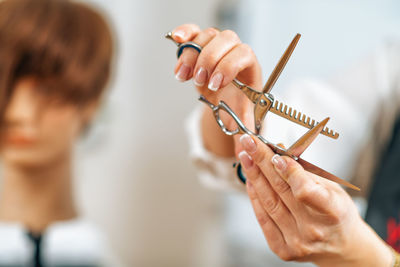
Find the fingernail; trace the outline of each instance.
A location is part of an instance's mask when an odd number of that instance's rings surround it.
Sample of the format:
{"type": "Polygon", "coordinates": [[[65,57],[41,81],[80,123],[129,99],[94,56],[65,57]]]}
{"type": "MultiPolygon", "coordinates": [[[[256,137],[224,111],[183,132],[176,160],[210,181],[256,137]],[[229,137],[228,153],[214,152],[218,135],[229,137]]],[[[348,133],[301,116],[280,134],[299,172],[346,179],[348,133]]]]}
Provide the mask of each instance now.
{"type": "Polygon", "coordinates": [[[273,164],[278,170],[283,171],[285,170],[287,165],[286,162],[280,155],[276,154],[271,158],[272,165],[273,164]]]}
{"type": "Polygon", "coordinates": [[[185,35],[185,32],[181,30],[178,30],[173,32],[173,36],[176,37],[183,39],[184,39],[185,35]]]}
{"type": "Polygon", "coordinates": [[[253,166],[253,162],[252,158],[248,155],[246,151],[241,151],[238,156],[242,164],[245,169],[248,169],[253,166]]]}
{"type": "Polygon", "coordinates": [[[222,73],[215,73],[217,74],[213,75],[208,85],[208,88],[213,91],[217,91],[220,87],[222,83],[223,79],[223,77],[222,73]]]}
{"type": "Polygon", "coordinates": [[[184,64],[182,64],[177,73],[175,77],[178,80],[182,82],[186,81],[188,78],[189,74],[191,70],[191,69],[188,65],[184,64]]]}
{"type": "Polygon", "coordinates": [[[251,154],[255,152],[256,152],[257,146],[253,139],[247,134],[243,134],[240,138],[240,142],[246,151],[250,153],[251,154]]]}
{"type": "Polygon", "coordinates": [[[194,84],[197,86],[203,86],[205,83],[207,79],[207,71],[202,67],[200,67],[196,74],[194,79],[193,80],[194,84]]]}

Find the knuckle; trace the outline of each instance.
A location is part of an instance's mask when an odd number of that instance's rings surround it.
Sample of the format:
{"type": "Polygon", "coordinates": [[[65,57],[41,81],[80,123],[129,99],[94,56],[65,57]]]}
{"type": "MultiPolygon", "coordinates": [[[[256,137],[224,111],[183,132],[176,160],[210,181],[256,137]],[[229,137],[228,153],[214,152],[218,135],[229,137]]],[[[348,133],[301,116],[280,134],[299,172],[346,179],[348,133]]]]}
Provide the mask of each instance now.
{"type": "Polygon", "coordinates": [[[295,255],[292,254],[292,253],[285,250],[281,250],[281,251],[278,250],[277,254],[279,258],[283,260],[284,261],[294,261],[295,259],[295,255]]]}
{"type": "Polygon", "coordinates": [[[270,248],[272,252],[273,252],[281,259],[285,261],[285,260],[288,256],[288,251],[286,247],[282,248],[282,247],[275,244],[270,244],[270,248]]]}
{"type": "Polygon", "coordinates": [[[256,215],[256,216],[261,227],[264,227],[267,223],[268,225],[269,219],[268,215],[264,213],[258,212],[256,215]]]}
{"type": "Polygon", "coordinates": [[[241,45],[239,46],[242,51],[246,54],[253,54],[253,50],[252,50],[251,46],[245,43],[241,43],[243,44],[239,44],[241,45]]]}
{"type": "Polygon", "coordinates": [[[264,202],[264,206],[267,212],[272,216],[273,216],[279,213],[280,207],[280,205],[279,200],[278,200],[274,197],[268,197],[264,202]]]}
{"type": "Polygon", "coordinates": [[[290,191],[290,186],[288,185],[286,181],[285,181],[281,178],[280,177],[276,177],[274,180],[273,186],[277,193],[282,194],[286,193],[289,189],[290,191]]]}
{"type": "Polygon", "coordinates": [[[299,260],[304,258],[311,254],[311,250],[300,240],[296,238],[297,239],[292,240],[290,245],[291,249],[291,253],[290,253],[292,257],[291,260],[299,260]]]}
{"type": "Polygon", "coordinates": [[[208,28],[203,31],[206,35],[213,36],[213,37],[217,35],[219,33],[217,29],[211,27],[209,28],[208,28]]]}
{"type": "Polygon", "coordinates": [[[224,59],[219,63],[217,68],[222,72],[228,74],[237,71],[239,67],[235,61],[228,59],[224,59]]]}
{"type": "Polygon", "coordinates": [[[217,61],[217,57],[216,53],[209,52],[207,53],[200,54],[201,59],[201,63],[207,66],[214,65],[215,65],[217,61]]]}
{"type": "Polygon", "coordinates": [[[325,236],[324,232],[319,229],[318,228],[314,226],[310,226],[308,230],[306,231],[308,236],[308,239],[312,242],[319,242],[325,240],[325,236]]]}
{"type": "Polygon", "coordinates": [[[221,35],[226,38],[228,38],[235,41],[239,40],[239,38],[237,34],[235,34],[237,33],[231,30],[225,30],[221,32],[221,35]]]}
{"type": "Polygon", "coordinates": [[[286,173],[288,180],[291,179],[296,179],[298,177],[303,175],[302,170],[302,169],[297,166],[290,160],[286,160],[287,166],[286,173]]]}
{"type": "Polygon", "coordinates": [[[262,165],[266,165],[270,164],[270,161],[273,153],[267,150],[263,147],[259,145],[257,147],[257,150],[251,155],[253,159],[257,164],[262,165]]]}
{"type": "Polygon", "coordinates": [[[334,225],[340,224],[342,221],[343,216],[340,210],[338,209],[333,209],[327,214],[326,219],[327,220],[329,224],[334,225]]]}
{"type": "Polygon", "coordinates": [[[297,189],[294,193],[294,198],[300,202],[309,202],[312,197],[314,192],[316,191],[314,186],[309,184],[304,184],[304,185],[297,189]]]}

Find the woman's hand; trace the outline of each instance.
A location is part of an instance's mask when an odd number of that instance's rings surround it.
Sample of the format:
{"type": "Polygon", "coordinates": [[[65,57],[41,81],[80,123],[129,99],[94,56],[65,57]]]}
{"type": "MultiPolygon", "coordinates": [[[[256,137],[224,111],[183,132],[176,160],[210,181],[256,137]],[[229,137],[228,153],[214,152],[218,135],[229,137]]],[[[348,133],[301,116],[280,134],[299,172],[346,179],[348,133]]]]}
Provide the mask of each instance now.
{"type": "MultiPolygon", "coordinates": [[[[191,41],[196,43],[203,48],[200,54],[195,50],[190,48],[186,48],[178,60],[175,69],[175,75],[178,80],[183,82],[192,79],[199,92],[216,105],[221,99],[225,100],[228,104],[250,129],[254,122],[252,116],[252,104],[242,92],[230,83],[236,78],[243,83],[256,89],[260,90],[262,86],[261,70],[258,62],[251,48],[246,44],[242,43],[236,33],[230,30],[220,31],[214,28],[210,28],[202,30],[196,25],[190,24],[186,24],[178,27],[173,30],[172,35],[173,39],[180,43],[191,41]]],[[[214,117],[210,109],[206,107],[203,114],[202,121],[202,135],[205,146],[211,151],[218,155],[229,157],[234,156],[234,147],[239,142],[234,142],[232,138],[223,134],[217,125],[214,117]]],[[[221,118],[228,127],[235,127],[236,123],[226,113],[221,113],[221,118]]]]}
{"type": "Polygon", "coordinates": [[[244,135],[239,139],[245,150],[239,156],[247,178],[247,190],[257,218],[271,249],[283,260],[307,261],[315,263],[320,266],[376,266],[390,267],[392,258],[391,251],[360,217],[354,203],[345,191],[337,184],[306,171],[295,161],[288,157],[275,155],[271,149],[259,140],[248,135],[244,135]]]}

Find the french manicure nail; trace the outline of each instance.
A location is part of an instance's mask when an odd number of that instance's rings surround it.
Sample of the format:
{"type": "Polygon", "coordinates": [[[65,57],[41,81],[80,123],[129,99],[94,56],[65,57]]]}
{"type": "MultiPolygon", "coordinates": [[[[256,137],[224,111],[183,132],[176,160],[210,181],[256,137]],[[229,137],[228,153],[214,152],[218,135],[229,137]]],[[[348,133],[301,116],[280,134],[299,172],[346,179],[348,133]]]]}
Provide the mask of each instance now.
{"type": "Polygon", "coordinates": [[[247,134],[243,134],[240,138],[240,142],[246,151],[250,153],[251,154],[255,152],[256,152],[257,146],[253,139],[247,134]]]}
{"type": "Polygon", "coordinates": [[[173,34],[174,37],[178,37],[179,38],[184,39],[185,35],[185,32],[181,30],[177,30],[179,31],[174,31],[173,34]]]}
{"type": "Polygon", "coordinates": [[[273,164],[278,170],[283,171],[286,169],[286,162],[280,155],[276,154],[271,158],[272,165],[273,164]]]}
{"type": "Polygon", "coordinates": [[[194,84],[197,86],[203,86],[205,83],[207,79],[207,71],[202,67],[200,67],[196,74],[194,79],[193,80],[194,84]]]}
{"type": "Polygon", "coordinates": [[[222,73],[215,73],[217,74],[213,75],[208,85],[208,88],[213,91],[217,91],[220,87],[222,83],[223,79],[223,77],[222,73]]]}
{"type": "Polygon", "coordinates": [[[190,73],[191,69],[188,65],[184,64],[182,64],[177,73],[175,77],[178,80],[182,82],[186,81],[187,80],[190,73]]]}
{"type": "Polygon", "coordinates": [[[245,169],[248,169],[253,166],[253,162],[252,158],[248,155],[246,151],[241,151],[238,156],[245,169]]]}

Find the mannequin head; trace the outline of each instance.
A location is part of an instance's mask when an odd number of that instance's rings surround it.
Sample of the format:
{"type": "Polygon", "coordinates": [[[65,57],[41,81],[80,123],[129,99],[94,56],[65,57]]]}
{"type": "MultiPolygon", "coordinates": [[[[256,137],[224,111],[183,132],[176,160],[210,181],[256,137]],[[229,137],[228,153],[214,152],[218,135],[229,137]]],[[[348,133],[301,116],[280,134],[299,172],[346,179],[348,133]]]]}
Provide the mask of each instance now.
{"type": "Polygon", "coordinates": [[[112,53],[112,39],[110,31],[102,16],[85,5],[66,0],[5,0],[0,3],[0,87],[0,153],[4,164],[19,164],[29,167],[41,167],[69,155],[77,138],[91,120],[104,92],[110,73],[112,53]]]}

